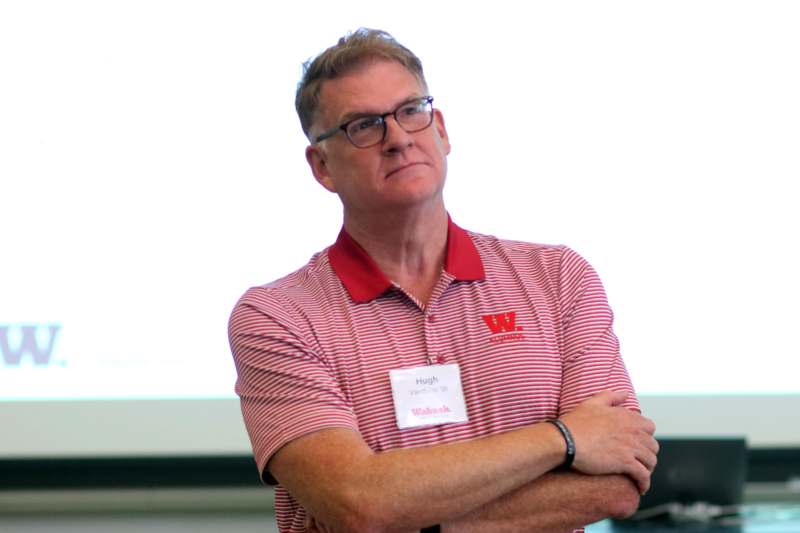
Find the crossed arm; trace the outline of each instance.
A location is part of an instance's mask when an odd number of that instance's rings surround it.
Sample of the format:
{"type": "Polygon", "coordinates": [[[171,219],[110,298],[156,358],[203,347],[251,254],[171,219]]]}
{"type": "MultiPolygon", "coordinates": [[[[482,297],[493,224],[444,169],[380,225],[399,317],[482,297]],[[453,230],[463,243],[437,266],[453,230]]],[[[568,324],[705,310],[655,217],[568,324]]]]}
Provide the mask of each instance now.
{"type": "Polygon", "coordinates": [[[632,515],[638,504],[638,489],[629,477],[622,475],[586,475],[575,472],[547,473],[538,479],[489,503],[455,520],[442,524],[442,532],[476,533],[488,531],[499,532],[513,532],[570,533],[576,529],[608,517],[623,518],[632,515]]]}
{"type": "Polygon", "coordinates": [[[314,518],[312,527],[322,531],[414,531],[439,522],[445,531],[469,531],[492,526],[492,530],[530,530],[532,524],[541,531],[568,531],[607,516],[627,514],[635,510],[639,491],[647,490],[657,451],[653,422],[620,406],[626,397],[625,393],[603,393],[583,403],[562,419],[571,429],[579,451],[573,466],[578,473],[547,474],[563,461],[566,446],[560,433],[550,424],[537,424],[502,434],[465,442],[373,453],[356,432],[348,429],[324,429],[291,442],[275,453],[268,466],[273,475],[314,518]]]}

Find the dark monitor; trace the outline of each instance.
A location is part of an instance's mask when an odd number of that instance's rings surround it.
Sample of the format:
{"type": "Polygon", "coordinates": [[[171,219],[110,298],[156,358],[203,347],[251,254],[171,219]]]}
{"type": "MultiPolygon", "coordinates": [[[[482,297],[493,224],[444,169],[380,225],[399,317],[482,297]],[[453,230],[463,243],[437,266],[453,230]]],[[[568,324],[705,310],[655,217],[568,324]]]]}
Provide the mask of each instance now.
{"type": "Polygon", "coordinates": [[[660,450],[658,457],[658,463],[653,473],[650,491],[640,499],[639,509],[645,509],[668,503],[692,504],[698,502],[703,502],[718,505],[736,505],[742,502],[747,466],[747,446],[744,438],[659,438],[660,450]]]}
{"type": "Polygon", "coordinates": [[[638,511],[629,519],[612,521],[614,531],[705,531],[741,532],[740,504],[742,503],[747,466],[747,446],[744,438],[659,438],[660,449],[657,465],[652,475],[650,491],[640,499],[638,511]]]}

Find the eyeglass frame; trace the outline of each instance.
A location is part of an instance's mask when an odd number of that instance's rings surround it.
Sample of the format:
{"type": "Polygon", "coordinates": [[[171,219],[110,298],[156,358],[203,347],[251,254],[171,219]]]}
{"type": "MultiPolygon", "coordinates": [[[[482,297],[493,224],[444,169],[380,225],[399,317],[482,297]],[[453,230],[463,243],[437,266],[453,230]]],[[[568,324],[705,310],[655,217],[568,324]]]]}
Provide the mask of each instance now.
{"type": "Polygon", "coordinates": [[[434,109],[432,105],[434,98],[428,95],[406,101],[398,106],[395,110],[379,115],[366,114],[347,121],[318,135],[312,144],[317,144],[324,140],[332,137],[340,131],[344,132],[346,137],[351,144],[357,148],[361,148],[365,149],[380,144],[386,139],[387,131],[387,127],[386,118],[391,115],[402,129],[408,133],[414,133],[425,130],[433,123],[434,109]],[[381,137],[377,142],[364,146],[360,146],[355,143],[350,136],[347,129],[350,124],[358,120],[362,120],[365,118],[380,118],[383,129],[383,133],[381,137]],[[410,131],[405,129],[397,118],[397,112],[410,103],[416,101],[424,101],[424,106],[430,106],[430,119],[426,126],[410,131]]]}

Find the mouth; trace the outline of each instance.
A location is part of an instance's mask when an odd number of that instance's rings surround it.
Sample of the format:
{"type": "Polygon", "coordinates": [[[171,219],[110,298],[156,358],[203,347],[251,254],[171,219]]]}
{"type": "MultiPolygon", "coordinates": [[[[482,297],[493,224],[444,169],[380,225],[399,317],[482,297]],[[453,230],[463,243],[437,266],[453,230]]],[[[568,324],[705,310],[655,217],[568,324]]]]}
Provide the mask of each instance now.
{"type": "Polygon", "coordinates": [[[411,162],[402,165],[392,170],[385,175],[387,179],[398,173],[414,166],[420,165],[424,165],[424,163],[418,162],[411,162]]]}

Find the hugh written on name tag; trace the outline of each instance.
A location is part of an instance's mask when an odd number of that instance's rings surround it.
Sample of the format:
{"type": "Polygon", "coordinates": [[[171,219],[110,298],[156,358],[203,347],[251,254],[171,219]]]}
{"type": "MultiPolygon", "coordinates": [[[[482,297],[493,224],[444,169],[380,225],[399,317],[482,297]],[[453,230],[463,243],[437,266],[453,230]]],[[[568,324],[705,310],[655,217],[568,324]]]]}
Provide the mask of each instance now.
{"type": "Polygon", "coordinates": [[[400,429],[448,423],[463,422],[468,420],[458,364],[435,365],[404,369],[391,370],[390,374],[397,424],[400,429]]]}

